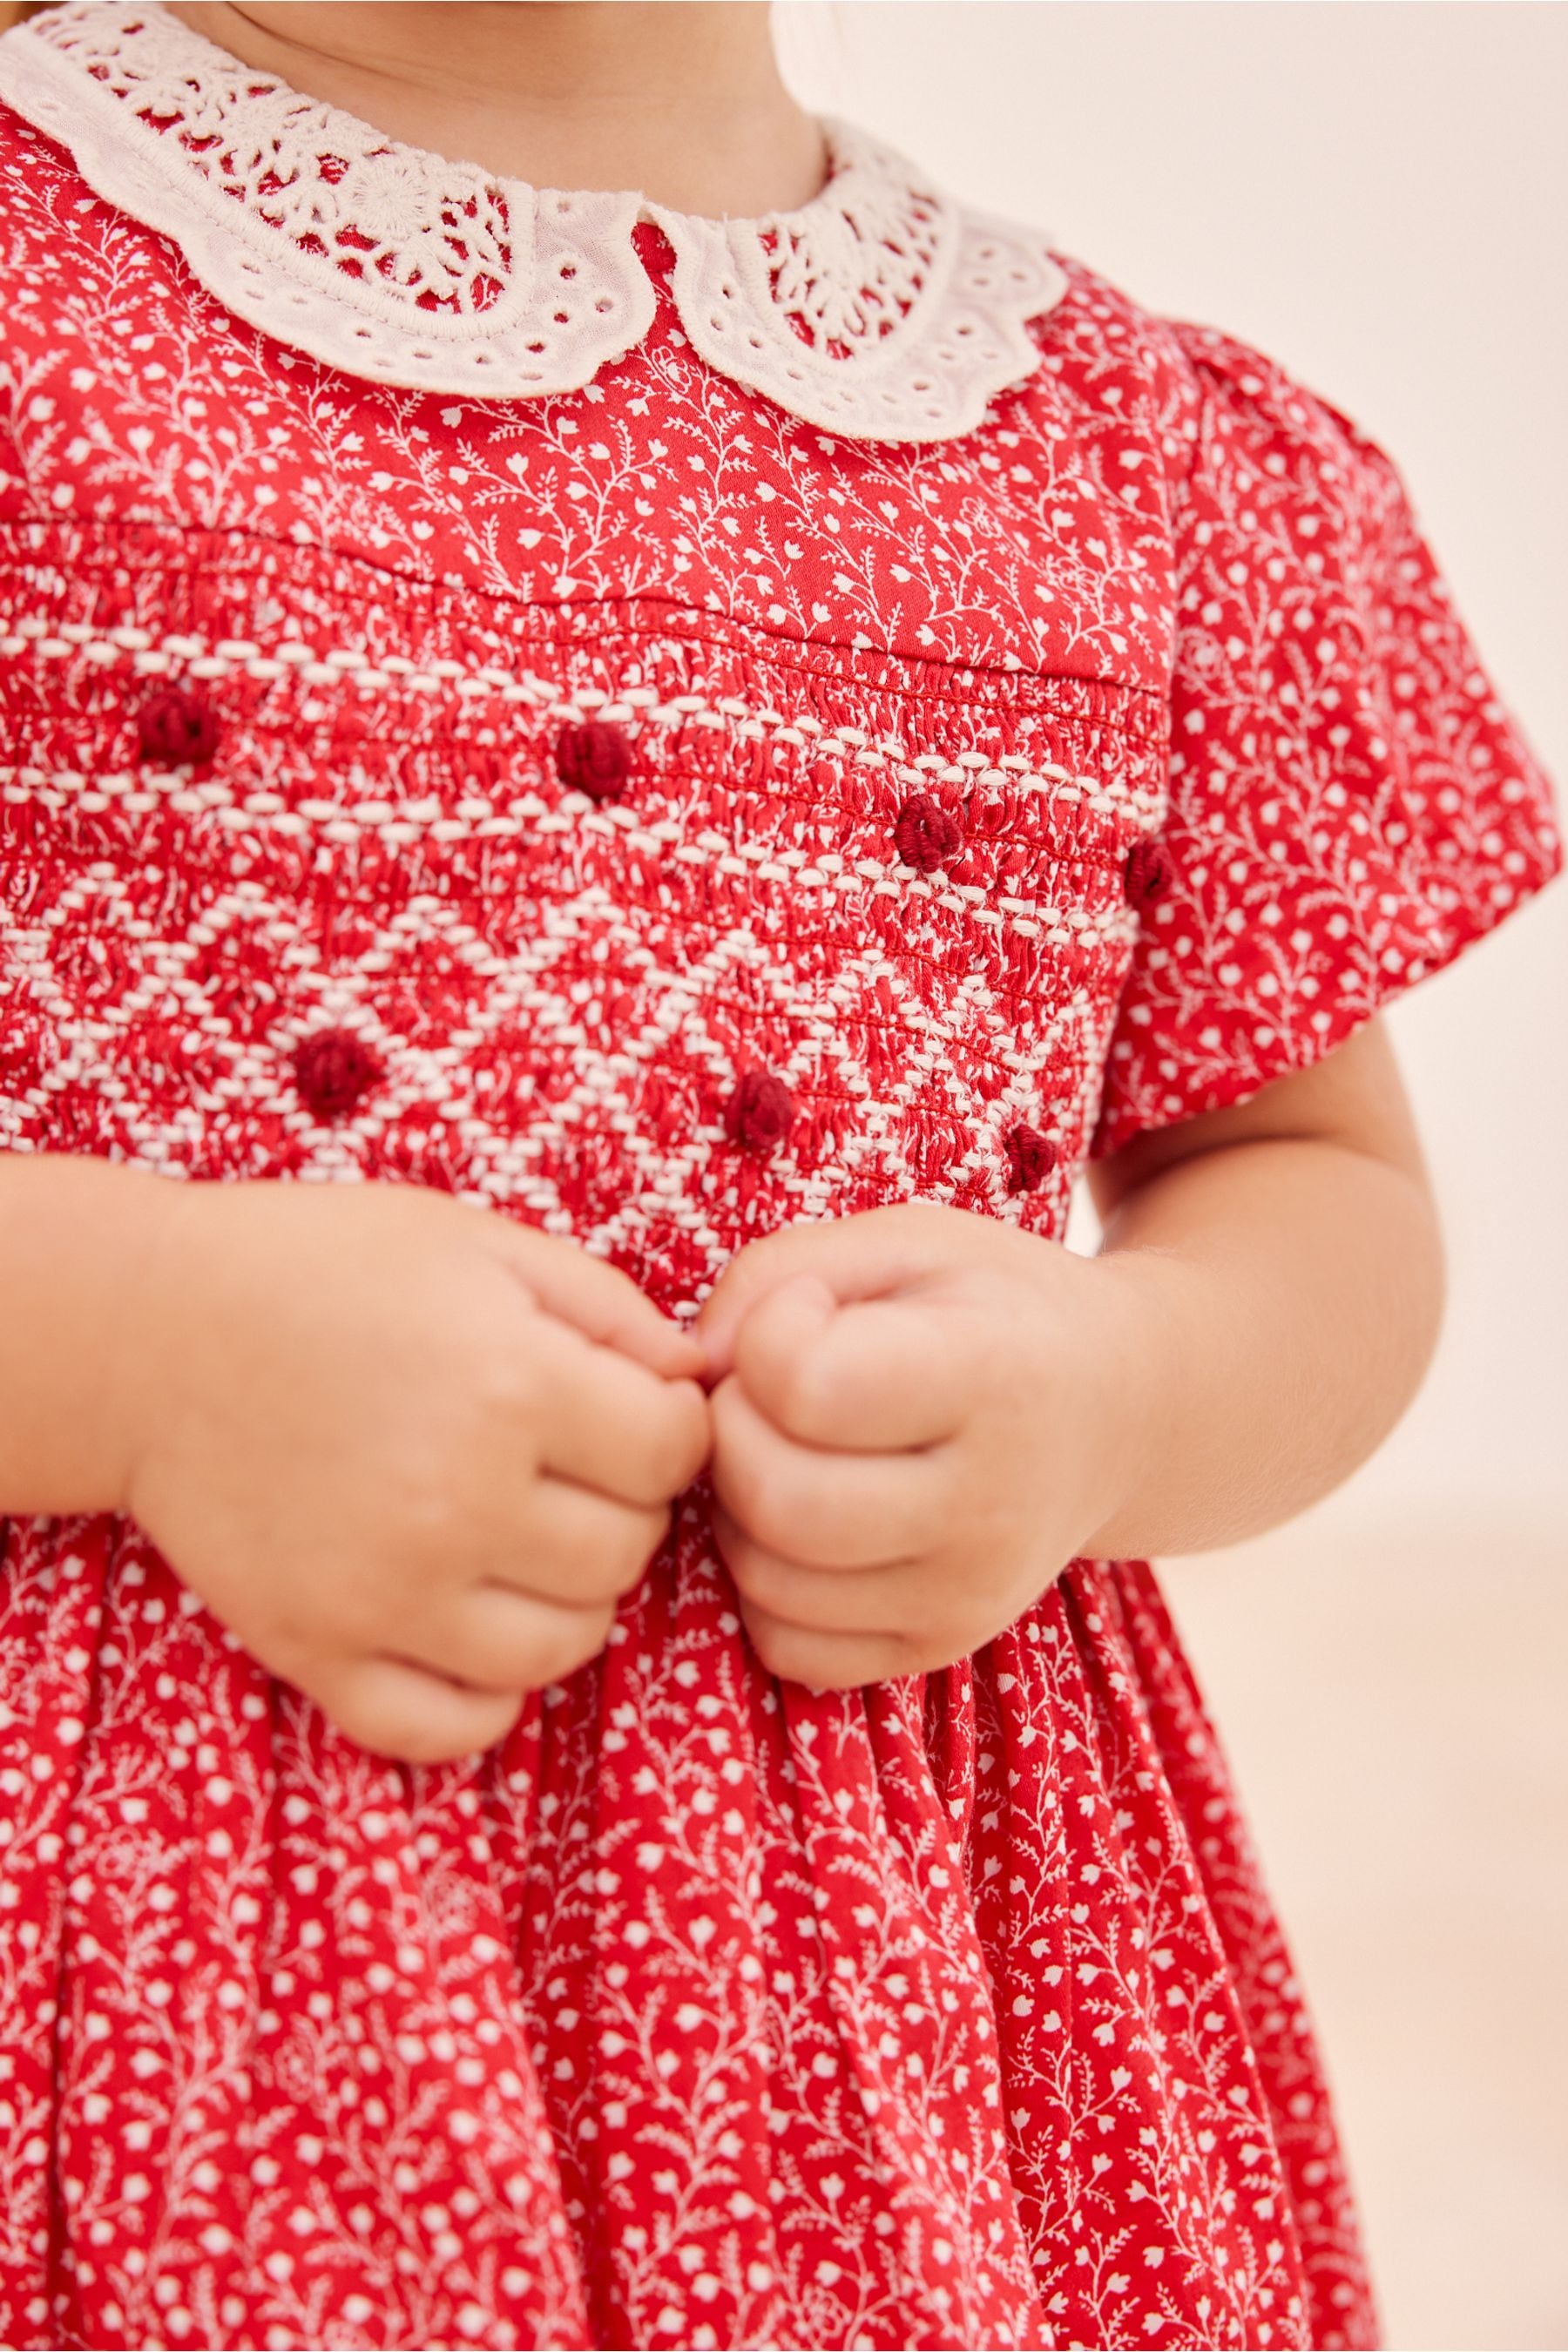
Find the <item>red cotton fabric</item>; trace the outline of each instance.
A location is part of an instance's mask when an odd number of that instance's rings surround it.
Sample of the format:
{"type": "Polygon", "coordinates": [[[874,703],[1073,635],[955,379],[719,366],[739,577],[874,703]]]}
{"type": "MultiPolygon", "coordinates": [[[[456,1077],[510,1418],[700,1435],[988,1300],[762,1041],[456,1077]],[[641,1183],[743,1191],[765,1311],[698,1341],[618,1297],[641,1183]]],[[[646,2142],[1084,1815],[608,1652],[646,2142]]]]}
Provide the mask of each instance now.
{"type": "MultiPolygon", "coordinates": [[[[659,304],[647,336],[574,394],[491,403],[388,388],[307,359],[226,313],[169,242],[92,194],[61,147],[0,106],[0,1139],[190,1177],[417,1182],[581,1241],[688,1317],[737,1248],[782,1224],[924,1197],[1059,1239],[1084,1161],[1304,1067],[1509,915],[1562,867],[1548,783],[1483,672],[1386,456],[1267,356],[1213,329],[1159,319],[1068,257],[1068,294],[1031,327],[1039,364],[968,433],[931,446],[837,439],[714,372],[679,331],[660,229],[635,232],[659,304]]],[[[699,1480],[604,1651],[481,1757],[415,1769],[367,1755],[236,1644],[127,1518],[13,1518],[0,1560],[0,2331],[14,2347],[1369,2347],[1377,2327],[1318,2053],[1214,1735],[1147,1561],[1083,1559],[972,1662],[861,1691],[816,1695],[764,1673],[743,1638],[699,1480]]]]}

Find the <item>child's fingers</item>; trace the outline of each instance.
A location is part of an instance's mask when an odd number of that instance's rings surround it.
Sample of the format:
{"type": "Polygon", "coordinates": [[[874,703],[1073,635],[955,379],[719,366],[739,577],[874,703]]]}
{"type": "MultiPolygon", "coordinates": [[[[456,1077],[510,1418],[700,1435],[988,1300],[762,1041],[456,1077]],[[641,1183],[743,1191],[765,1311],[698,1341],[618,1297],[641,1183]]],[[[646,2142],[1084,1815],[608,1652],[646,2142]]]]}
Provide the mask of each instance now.
{"type": "Polygon", "coordinates": [[[650,1507],[667,1501],[694,1479],[707,1457],[710,1428],[706,1396],[695,1381],[658,1381],[645,1368],[608,1346],[596,1346],[565,1325],[558,1325],[542,1362],[543,1391],[536,1422],[541,1465],[554,1474],[628,1503],[650,1507]]]}
{"type": "Polygon", "coordinates": [[[774,1618],[742,1599],[740,1612],[754,1650],[764,1667],[782,1680],[798,1682],[815,1690],[847,1689],[902,1677],[922,1669],[897,1638],[886,1635],[823,1633],[774,1618]]]}
{"type": "Polygon", "coordinates": [[[966,1334],[932,1305],[911,1294],[839,1305],[820,1277],[804,1275],[785,1280],[753,1304],[735,1332],[734,1370],[748,1395],[778,1428],[803,1444],[832,1449],[879,1451],[935,1445],[958,1434],[967,1418],[973,1386],[966,1334]]]}
{"type": "Polygon", "coordinates": [[[944,1265],[952,1251],[951,1211],[931,1203],[905,1202],[839,1218],[787,1224],[743,1246],[725,1268],[703,1305],[693,1334],[704,1349],[710,1378],[717,1380],[733,1368],[733,1344],[740,1326],[763,1295],[799,1273],[819,1276],[840,1301],[887,1296],[917,1283],[944,1265]]]}
{"type": "Polygon", "coordinates": [[[858,1569],[808,1565],[764,1548],[747,1534],[721,1505],[712,1513],[713,1529],[721,1555],[740,1594],[758,1610],[778,1620],[817,1632],[879,1636],[905,1634],[911,1617],[917,1564],[909,1559],[858,1569]]]}
{"type": "Polygon", "coordinates": [[[623,1271],[583,1248],[511,1223],[492,1213],[486,1213],[495,1250],[543,1310],[600,1345],[616,1349],[664,1379],[700,1378],[707,1359],[700,1343],[666,1316],[623,1271]]]}
{"type": "Polygon", "coordinates": [[[504,1737],[521,1714],[523,1699],[521,1691],[500,1693],[468,1688],[408,1662],[384,1657],[349,1659],[312,1675],[308,1691],[343,1733],[369,1750],[413,1764],[446,1762],[487,1749],[504,1737]]]}
{"type": "Polygon", "coordinates": [[[475,1587],[450,1598],[433,1622],[423,1621],[405,1636],[415,1655],[404,1661],[468,1687],[475,1695],[516,1694],[563,1680],[604,1648],[616,1613],[613,1601],[581,1607],[565,1605],[493,1584],[475,1587]]]}
{"type": "Polygon", "coordinates": [[[672,1514],[668,1503],[647,1507],[626,1504],[577,1482],[542,1472],[533,1486],[529,1502],[527,1539],[488,1556],[483,1577],[459,1590],[467,1596],[493,1586],[511,1594],[575,1609],[617,1601],[635,1587],[668,1529],[672,1514]]]}
{"type": "Polygon", "coordinates": [[[869,1568],[922,1555],[945,1522],[950,1502],[946,1471],[937,1456],[922,1454],[826,1452],[803,1447],[779,1431],[748,1398],[737,1376],[721,1382],[710,1401],[714,1434],[713,1494],[741,1529],[756,1543],[786,1558],[825,1570],[869,1568]]]}

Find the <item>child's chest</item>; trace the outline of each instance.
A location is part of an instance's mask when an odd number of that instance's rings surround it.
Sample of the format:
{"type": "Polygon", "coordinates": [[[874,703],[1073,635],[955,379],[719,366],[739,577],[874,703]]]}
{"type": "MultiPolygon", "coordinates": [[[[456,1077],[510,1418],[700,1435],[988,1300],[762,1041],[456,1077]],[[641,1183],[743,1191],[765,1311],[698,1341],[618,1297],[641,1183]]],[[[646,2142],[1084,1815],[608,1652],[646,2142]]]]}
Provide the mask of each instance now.
{"type": "Polygon", "coordinates": [[[673,1299],[691,1295],[746,1232],[917,1195],[1057,1229],[1092,1124],[1107,1034],[1137,929],[1141,846],[1164,813],[1163,684],[1173,618],[1158,417],[1043,378],[982,434],[917,448],[838,445],[700,367],[670,321],[584,394],[542,403],[447,402],[353,382],[253,335],[215,338],[150,293],[128,314],[105,299],[33,321],[1,629],[14,758],[5,795],[6,1139],[33,1148],[97,1148],[191,1173],[389,1174],[505,1203],[616,1257],[673,1299]]]}

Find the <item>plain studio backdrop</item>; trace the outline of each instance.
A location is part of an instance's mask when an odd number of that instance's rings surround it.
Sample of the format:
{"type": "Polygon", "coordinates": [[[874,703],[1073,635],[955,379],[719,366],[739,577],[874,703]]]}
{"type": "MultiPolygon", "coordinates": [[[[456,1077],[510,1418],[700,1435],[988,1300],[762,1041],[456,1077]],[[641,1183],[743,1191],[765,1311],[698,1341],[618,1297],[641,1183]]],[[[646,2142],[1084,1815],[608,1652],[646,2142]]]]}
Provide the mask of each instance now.
{"type": "MultiPolygon", "coordinates": [[[[1568,1710],[1561,1702],[1568,1645],[1568,886],[1559,884],[1387,1015],[1421,1121],[1449,1242],[1450,1304],[1438,1360],[1406,1419],[1371,1465],[1285,1531],[1163,1572],[1232,1756],[1324,2038],[1394,2345],[1409,2347],[1568,2347],[1568,1710]]],[[[845,5],[781,0],[775,22],[790,81],[809,106],[850,114],[915,155],[969,200],[1031,221],[1156,312],[1218,324],[1269,352],[1388,446],[1492,675],[1563,792],[1568,792],[1565,622],[1568,155],[1568,13],[1557,5],[1090,0],[1090,5],[845,5]]],[[[1096,1221],[1082,1200],[1068,1239],[1092,1250],[1096,1221]]]]}
{"type": "MultiPolygon", "coordinates": [[[[1451,1286],[1441,1350],[1418,1401],[1375,1459],[1286,1531],[1163,1571],[1231,1755],[1325,2042],[1394,2345],[1424,2347],[1568,2347],[1568,1737],[1563,1695],[1568,1638],[1568,885],[1559,884],[1388,1013],[1444,1210],[1451,1286]]],[[[785,70],[805,103],[862,120],[973,202],[1030,221],[1155,312],[1218,324],[1277,357],[1390,449],[1498,688],[1566,794],[1568,239],[1568,10],[1551,5],[1192,4],[821,5],[784,0],[776,17],[785,70]]],[[[1092,1250],[1097,1225],[1085,1198],[1068,1240],[1092,1250]]]]}

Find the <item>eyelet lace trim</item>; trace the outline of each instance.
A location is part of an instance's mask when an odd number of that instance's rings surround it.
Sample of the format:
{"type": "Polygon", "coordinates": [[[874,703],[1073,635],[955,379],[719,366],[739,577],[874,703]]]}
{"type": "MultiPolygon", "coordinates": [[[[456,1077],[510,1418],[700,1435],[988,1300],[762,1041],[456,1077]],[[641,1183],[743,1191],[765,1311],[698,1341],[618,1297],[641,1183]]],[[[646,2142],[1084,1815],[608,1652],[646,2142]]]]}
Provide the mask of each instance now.
{"type": "Polygon", "coordinates": [[[160,8],[77,0],[28,20],[0,39],[0,98],[67,149],[94,192],[177,244],[198,280],[237,317],[329,365],[374,381],[426,392],[508,399],[574,393],[643,339],[655,319],[656,291],[632,236],[639,220],[657,224],[673,248],[672,296],[689,342],[709,364],[805,421],[848,436],[905,442],[946,439],[974,428],[993,394],[1031,375],[1040,358],[1025,323],[1060,301],[1068,285],[1040,232],[972,211],[944,194],[904,157],[846,120],[822,117],[830,177],[805,206],[749,219],[710,219],[651,204],[637,193],[546,190],[394,141],[362,121],[247,66],[160,8]]]}

